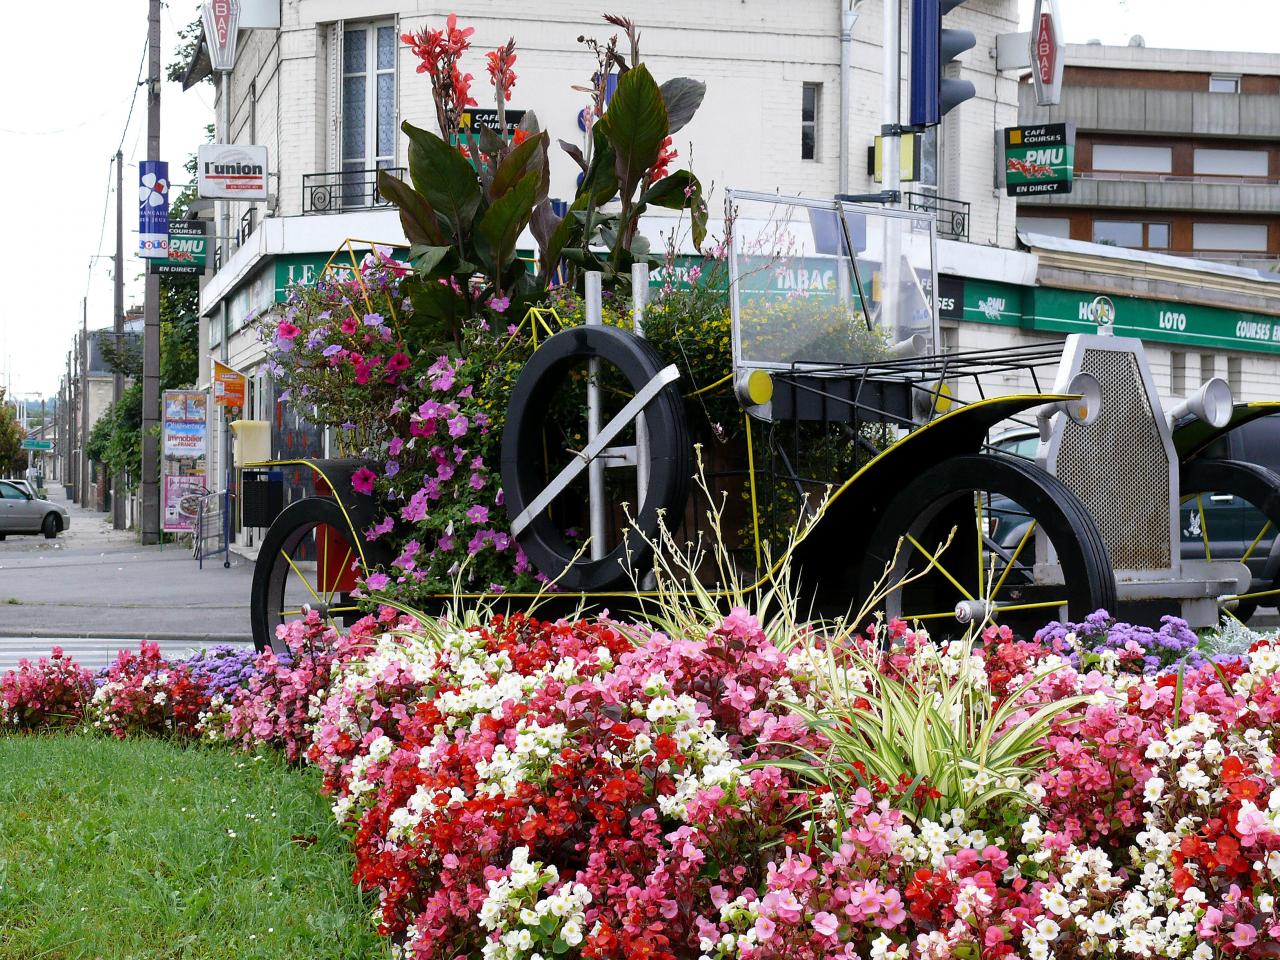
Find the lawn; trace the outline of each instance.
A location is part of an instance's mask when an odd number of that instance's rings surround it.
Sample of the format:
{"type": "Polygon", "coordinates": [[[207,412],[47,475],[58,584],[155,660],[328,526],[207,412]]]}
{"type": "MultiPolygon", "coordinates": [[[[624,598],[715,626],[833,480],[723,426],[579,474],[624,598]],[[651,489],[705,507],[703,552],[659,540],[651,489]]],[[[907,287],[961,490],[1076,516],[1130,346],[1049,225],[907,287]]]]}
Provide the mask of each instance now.
{"type": "Polygon", "coordinates": [[[256,958],[385,958],[389,952],[370,922],[371,904],[352,886],[347,838],[335,828],[314,772],[289,769],[273,756],[254,757],[145,739],[118,741],[85,735],[0,737],[0,960],[252,960],[256,958]]]}

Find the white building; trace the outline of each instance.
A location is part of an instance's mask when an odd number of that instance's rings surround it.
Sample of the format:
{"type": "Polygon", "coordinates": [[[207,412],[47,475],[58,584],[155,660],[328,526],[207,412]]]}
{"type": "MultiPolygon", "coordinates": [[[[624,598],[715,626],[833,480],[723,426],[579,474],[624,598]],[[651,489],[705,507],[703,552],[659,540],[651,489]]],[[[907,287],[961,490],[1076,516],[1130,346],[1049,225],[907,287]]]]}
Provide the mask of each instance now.
{"type": "MultiPolygon", "coordinates": [[[[432,129],[435,116],[427,77],[415,73],[418,62],[399,35],[442,23],[455,6],[396,0],[295,0],[261,11],[275,26],[241,30],[229,96],[230,127],[227,133],[220,87],[217,141],[268,146],[272,197],[265,203],[219,205],[238,240],[201,294],[209,354],[251,374],[249,417],[272,419],[274,404],[258,338],[243,328],[245,316],[282,298],[287,283],[313,275],[346,238],[403,243],[396,211],[378,205],[371,186],[377,166],[405,167],[408,142],[398,129],[402,119],[432,129]],[[340,189],[343,171],[368,189],[340,189]]],[[[701,4],[642,4],[629,0],[606,8],[638,22],[643,59],[659,81],[685,75],[707,83],[706,99],[695,118],[675,136],[675,148],[705,184],[714,184],[713,217],[725,186],[816,197],[879,192],[867,156],[882,123],[882,4],[877,0],[800,0],[786,5],[763,0],[710,0],[701,4]],[[841,52],[851,61],[848,103],[841,104],[841,52]],[[850,47],[842,52],[841,30],[851,23],[850,47]]],[[[948,114],[939,130],[936,186],[904,188],[970,205],[961,220],[945,222],[976,246],[1011,247],[1014,243],[1015,203],[992,188],[993,128],[1016,122],[1018,78],[994,73],[994,35],[1016,29],[1016,0],[971,0],[947,16],[947,25],[972,30],[978,44],[961,57],[961,76],[974,82],[977,96],[948,114]]],[[[558,0],[535,5],[497,0],[474,10],[458,9],[460,22],[476,28],[463,67],[477,76],[471,89],[481,108],[490,92],[482,55],[515,36],[518,59],[510,109],[532,109],[555,141],[586,142],[577,118],[588,98],[571,87],[588,83],[596,61],[578,37],[606,38],[620,31],[602,20],[598,5],[558,0]]],[[[551,197],[572,200],[577,166],[553,146],[551,197]]],[[[187,74],[188,86],[209,74],[207,51],[200,49],[187,74]]],[[[245,0],[246,22],[264,22],[252,0],[245,0]]],[[[909,34],[907,4],[902,6],[902,34],[909,34]]]]}

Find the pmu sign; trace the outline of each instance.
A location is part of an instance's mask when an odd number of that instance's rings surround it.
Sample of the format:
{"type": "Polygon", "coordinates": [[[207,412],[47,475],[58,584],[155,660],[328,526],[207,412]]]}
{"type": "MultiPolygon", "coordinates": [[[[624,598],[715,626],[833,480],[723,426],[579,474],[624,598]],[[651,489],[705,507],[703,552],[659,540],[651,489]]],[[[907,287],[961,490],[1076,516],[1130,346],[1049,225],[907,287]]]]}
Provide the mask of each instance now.
{"type": "Polygon", "coordinates": [[[1060,104],[1065,55],[1065,40],[1056,0],[1036,0],[1030,35],[1030,60],[1038,105],[1045,106],[1060,104]]]}
{"type": "Polygon", "coordinates": [[[208,240],[205,221],[179,220],[169,223],[168,253],[166,259],[152,260],[149,264],[149,273],[159,275],[174,275],[197,276],[204,274],[206,269],[208,240]]]}
{"type": "Polygon", "coordinates": [[[1071,192],[1074,164],[1075,126],[1069,122],[1036,126],[1005,128],[1003,132],[1003,151],[997,151],[998,171],[998,179],[1006,188],[1008,196],[1020,196],[1071,192]]]}

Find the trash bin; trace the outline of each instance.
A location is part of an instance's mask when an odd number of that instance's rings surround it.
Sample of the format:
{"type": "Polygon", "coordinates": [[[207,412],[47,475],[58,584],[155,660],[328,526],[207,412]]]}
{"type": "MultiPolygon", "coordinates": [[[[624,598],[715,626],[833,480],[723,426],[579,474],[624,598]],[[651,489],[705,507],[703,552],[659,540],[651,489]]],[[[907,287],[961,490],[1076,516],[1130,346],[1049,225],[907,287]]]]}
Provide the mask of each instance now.
{"type": "Polygon", "coordinates": [[[284,475],[281,470],[244,470],[242,476],[241,522],[244,526],[268,528],[283,509],[283,497],[284,475]]]}
{"type": "Polygon", "coordinates": [[[241,468],[246,464],[270,460],[270,422],[263,420],[237,420],[230,423],[230,427],[234,435],[234,465],[241,468]]]}

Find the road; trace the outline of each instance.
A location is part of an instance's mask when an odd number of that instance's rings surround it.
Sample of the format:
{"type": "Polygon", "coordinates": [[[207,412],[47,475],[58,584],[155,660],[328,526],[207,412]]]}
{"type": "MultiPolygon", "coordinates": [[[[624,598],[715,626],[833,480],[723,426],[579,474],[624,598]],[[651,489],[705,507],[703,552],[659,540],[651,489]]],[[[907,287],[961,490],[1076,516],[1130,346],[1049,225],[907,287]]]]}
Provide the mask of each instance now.
{"type": "Polygon", "coordinates": [[[121,646],[136,646],[140,639],[156,640],[168,654],[224,642],[249,643],[248,600],[253,564],[232,554],[232,566],[224,570],[221,560],[205,561],[202,571],[187,549],[174,545],[142,547],[133,533],[111,530],[109,514],[84,510],[62,498],[60,485],[54,485],[49,497],[67,506],[71,516],[70,530],[51,541],[39,536],[10,536],[0,544],[0,671],[11,668],[20,657],[44,654],[54,644],[61,645],[89,667],[103,666],[121,646]]]}

